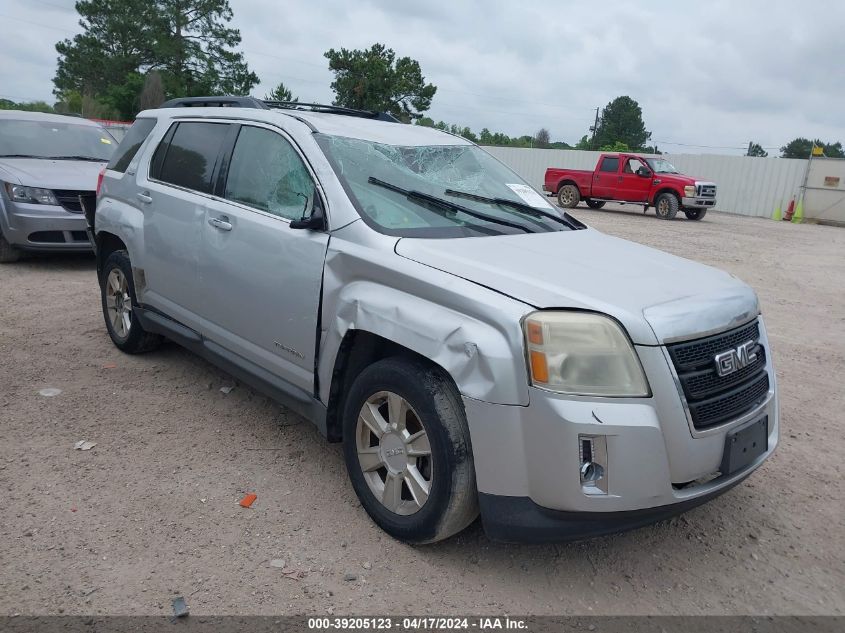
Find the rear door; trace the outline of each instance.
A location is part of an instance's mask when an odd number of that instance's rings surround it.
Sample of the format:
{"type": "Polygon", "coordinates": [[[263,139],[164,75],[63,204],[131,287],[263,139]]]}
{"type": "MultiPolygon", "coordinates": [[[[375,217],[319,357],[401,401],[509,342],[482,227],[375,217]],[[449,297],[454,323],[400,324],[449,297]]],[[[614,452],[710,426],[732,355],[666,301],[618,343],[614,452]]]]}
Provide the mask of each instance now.
{"type": "Polygon", "coordinates": [[[652,182],[651,171],[643,160],[636,157],[631,156],[629,157],[623,157],[623,166],[618,178],[618,190],[617,195],[620,200],[636,202],[647,202],[652,182]],[[649,175],[648,177],[637,175],[639,169],[644,169],[648,171],[649,175]]]}
{"type": "Polygon", "coordinates": [[[591,196],[595,198],[605,198],[614,199],[617,195],[616,191],[618,182],[618,173],[620,166],[620,156],[603,156],[600,160],[600,162],[593,174],[593,179],[591,196]]]}
{"type": "Polygon", "coordinates": [[[147,172],[138,174],[138,201],[144,215],[145,302],[194,329],[199,329],[203,293],[198,282],[199,263],[207,205],[211,198],[224,141],[232,127],[230,123],[201,121],[182,121],[174,123],[165,135],[154,153],[147,172]]]}
{"type": "MultiPolygon", "coordinates": [[[[244,124],[234,131],[231,148],[226,150],[215,199],[207,207],[202,227],[203,238],[199,285],[203,296],[204,335],[214,342],[310,393],[314,386],[315,351],[323,267],[329,238],[326,232],[290,228],[290,222],[310,212],[319,193],[313,173],[296,145],[279,129],[258,124],[244,124]]],[[[317,204],[326,204],[321,197],[317,204]]]]}

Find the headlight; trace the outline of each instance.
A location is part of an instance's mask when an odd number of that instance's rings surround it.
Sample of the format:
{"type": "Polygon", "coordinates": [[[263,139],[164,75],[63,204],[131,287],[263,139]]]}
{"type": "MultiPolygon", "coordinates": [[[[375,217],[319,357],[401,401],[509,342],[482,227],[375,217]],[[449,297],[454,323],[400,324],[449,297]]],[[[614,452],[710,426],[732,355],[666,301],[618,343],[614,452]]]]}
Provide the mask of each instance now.
{"type": "Polygon", "coordinates": [[[16,202],[51,205],[59,206],[59,204],[55,196],[51,190],[41,188],[5,183],[5,187],[11,200],[16,202]]]}
{"type": "Polygon", "coordinates": [[[644,397],[650,395],[648,384],[639,361],[629,340],[617,323],[608,317],[592,313],[580,312],[543,312],[530,313],[523,322],[532,384],[555,392],[569,394],[620,397],[644,397]]]}
{"type": "Polygon", "coordinates": [[[694,197],[695,195],[695,191],[696,189],[694,185],[688,185],[684,187],[684,191],[685,197],[694,197]]]}

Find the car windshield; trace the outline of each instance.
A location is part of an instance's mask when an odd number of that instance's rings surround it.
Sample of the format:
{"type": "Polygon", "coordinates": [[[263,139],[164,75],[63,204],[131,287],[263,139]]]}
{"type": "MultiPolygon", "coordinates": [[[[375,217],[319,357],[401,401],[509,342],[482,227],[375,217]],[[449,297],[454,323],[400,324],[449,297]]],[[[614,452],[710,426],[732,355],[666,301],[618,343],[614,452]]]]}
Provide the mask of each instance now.
{"type": "Polygon", "coordinates": [[[116,140],[107,132],[98,126],[84,125],[78,123],[28,120],[0,119],[0,157],[58,158],[84,160],[95,160],[108,161],[117,144],[116,140]]]}
{"type": "Polygon", "coordinates": [[[412,146],[390,145],[352,138],[318,134],[317,139],[362,218],[380,232],[391,235],[415,237],[467,237],[567,230],[576,226],[523,180],[480,148],[473,145],[446,145],[412,146]]]}
{"type": "Polygon", "coordinates": [[[658,158],[648,158],[646,161],[655,173],[680,173],[673,165],[664,159],[658,158]]]}

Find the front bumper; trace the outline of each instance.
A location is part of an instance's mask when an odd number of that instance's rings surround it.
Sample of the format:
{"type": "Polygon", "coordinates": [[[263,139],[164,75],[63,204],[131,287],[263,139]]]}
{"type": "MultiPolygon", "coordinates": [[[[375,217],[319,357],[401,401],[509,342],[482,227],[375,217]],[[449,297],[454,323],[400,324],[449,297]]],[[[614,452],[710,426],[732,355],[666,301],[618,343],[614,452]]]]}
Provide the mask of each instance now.
{"type": "Polygon", "coordinates": [[[663,348],[636,346],[654,395],[650,398],[601,398],[569,397],[531,387],[529,407],[491,404],[465,397],[464,402],[470,429],[483,524],[491,538],[509,541],[565,541],[634,528],[687,510],[729,490],[759,467],[775,451],[779,434],[778,403],[773,369],[768,366],[772,389],[761,405],[734,421],[703,432],[692,430],[663,348]],[[744,468],[726,475],[719,474],[725,449],[726,436],[736,428],[768,415],[767,450],[744,468]],[[605,437],[607,449],[606,494],[589,494],[581,485],[580,474],[579,435],[605,437]]]}
{"type": "Polygon", "coordinates": [[[707,197],[683,197],[681,200],[681,206],[685,208],[710,208],[715,206],[716,200],[715,198],[707,197]]]}
{"type": "Polygon", "coordinates": [[[87,224],[83,214],[69,212],[60,207],[30,204],[13,204],[6,202],[6,207],[0,215],[0,230],[7,241],[17,249],[31,251],[91,251],[92,247],[87,231],[87,224]]]}

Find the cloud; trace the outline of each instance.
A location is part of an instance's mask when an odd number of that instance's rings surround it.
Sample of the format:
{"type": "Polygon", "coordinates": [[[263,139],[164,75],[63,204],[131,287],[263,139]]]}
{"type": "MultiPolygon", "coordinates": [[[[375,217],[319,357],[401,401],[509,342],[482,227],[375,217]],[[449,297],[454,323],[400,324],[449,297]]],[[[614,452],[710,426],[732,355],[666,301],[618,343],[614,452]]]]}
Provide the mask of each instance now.
{"type": "MultiPolygon", "coordinates": [[[[261,96],[282,80],[303,100],[331,101],[331,76],[323,53],[330,48],[361,48],[379,42],[419,61],[427,80],[439,86],[429,116],[478,129],[485,127],[515,135],[533,133],[542,126],[551,130],[552,138],[576,142],[592,123],[596,108],[625,93],[641,103],[647,127],[659,141],[740,148],[752,139],[768,147],[778,147],[798,135],[845,141],[845,124],[836,107],[845,97],[845,85],[839,80],[845,44],[839,31],[845,20],[845,4],[833,2],[733,2],[681,3],[664,0],[644,3],[508,2],[501,0],[459,2],[440,0],[412,3],[379,0],[306,2],[302,0],[231,0],[235,26],[241,30],[246,59],[262,80],[254,92],[261,96]]],[[[0,94],[50,100],[55,63],[54,42],[79,30],[72,0],[7,0],[0,13],[17,35],[0,43],[0,94]]],[[[676,152],[699,150],[661,143],[663,149],[676,152]]]]}

